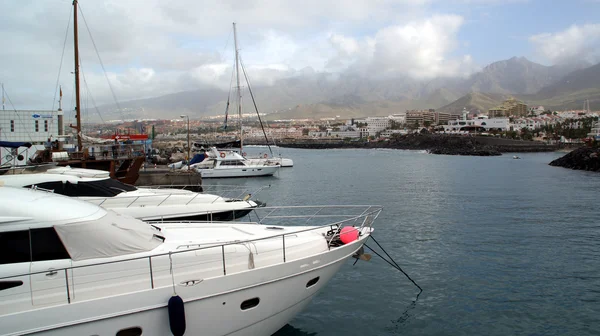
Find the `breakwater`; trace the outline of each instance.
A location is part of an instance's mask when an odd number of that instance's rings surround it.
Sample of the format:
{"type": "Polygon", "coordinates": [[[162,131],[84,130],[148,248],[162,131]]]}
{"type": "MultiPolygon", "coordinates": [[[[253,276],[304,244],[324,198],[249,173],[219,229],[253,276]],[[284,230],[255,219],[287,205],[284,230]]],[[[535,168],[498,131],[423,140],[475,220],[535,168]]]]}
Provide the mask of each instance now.
{"type": "Polygon", "coordinates": [[[574,150],[560,158],[556,159],[548,164],[552,166],[556,166],[578,170],[584,170],[591,171],[600,172],[600,148],[595,148],[583,147],[574,150]]]}
{"type": "Polygon", "coordinates": [[[535,141],[528,141],[507,139],[491,137],[432,134],[409,134],[382,141],[347,141],[335,139],[286,139],[277,143],[281,147],[316,149],[349,148],[383,148],[417,150],[426,150],[433,154],[489,156],[494,155],[499,155],[506,152],[546,152],[558,150],[557,146],[535,141]]]}

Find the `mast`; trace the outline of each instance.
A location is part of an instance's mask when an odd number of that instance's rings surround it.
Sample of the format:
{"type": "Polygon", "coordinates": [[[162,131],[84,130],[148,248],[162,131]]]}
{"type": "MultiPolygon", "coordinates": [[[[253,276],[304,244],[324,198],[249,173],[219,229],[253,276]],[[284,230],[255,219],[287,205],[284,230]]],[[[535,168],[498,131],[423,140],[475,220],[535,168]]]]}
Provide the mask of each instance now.
{"type": "Polygon", "coordinates": [[[73,0],[74,24],[74,45],[75,77],[76,111],[76,127],[77,137],[78,151],[83,151],[81,133],[81,115],[80,92],[79,67],[78,33],[78,26],[77,15],[78,9],[77,5],[79,0],[73,0]]]}
{"type": "Polygon", "coordinates": [[[5,104],[4,89],[4,85],[2,82],[1,86],[2,94],[2,110],[5,111],[5,104]]]}
{"type": "Polygon", "coordinates": [[[237,90],[238,110],[239,121],[240,133],[240,153],[244,152],[243,151],[243,139],[242,118],[242,106],[241,108],[242,101],[241,88],[240,84],[239,71],[239,53],[238,49],[237,40],[236,24],[234,21],[233,25],[234,39],[235,53],[236,75],[237,90]]]}

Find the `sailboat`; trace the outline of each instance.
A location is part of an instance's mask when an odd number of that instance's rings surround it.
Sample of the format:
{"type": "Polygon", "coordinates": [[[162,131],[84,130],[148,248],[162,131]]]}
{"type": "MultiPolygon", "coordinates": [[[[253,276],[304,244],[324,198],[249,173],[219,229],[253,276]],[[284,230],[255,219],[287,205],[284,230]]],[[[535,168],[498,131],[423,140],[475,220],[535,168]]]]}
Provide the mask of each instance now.
{"type": "MultiPolygon", "coordinates": [[[[247,161],[251,165],[267,163],[270,165],[274,164],[283,167],[293,167],[293,159],[278,157],[274,156],[267,136],[255,102],[253,94],[249,84],[248,79],[244,69],[244,75],[250,91],[250,95],[253,101],[257,114],[270,154],[265,153],[257,157],[247,156],[243,149],[243,138],[242,115],[242,100],[240,80],[240,62],[239,51],[237,41],[237,36],[236,23],[233,23],[234,36],[235,56],[236,86],[238,105],[238,112],[240,132],[239,154],[243,156],[247,161]]],[[[227,117],[229,103],[229,99],[228,97],[226,115],[226,121],[227,117]]]]}
{"type": "Polygon", "coordinates": [[[57,162],[59,166],[68,166],[76,168],[87,168],[107,171],[110,172],[110,177],[120,180],[121,182],[133,185],[139,177],[139,171],[145,160],[145,151],[143,146],[125,145],[121,144],[116,140],[110,144],[94,146],[92,154],[83,144],[84,139],[88,140],[93,139],[82,134],[81,121],[80,78],[78,32],[78,0],[73,0],[74,52],[75,97],[76,125],[68,125],[72,128],[76,130],[77,142],[77,151],[73,152],[68,152],[61,148],[61,144],[57,141],[49,148],[38,151],[34,157],[30,160],[32,164],[39,164],[51,162],[57,162]]]}

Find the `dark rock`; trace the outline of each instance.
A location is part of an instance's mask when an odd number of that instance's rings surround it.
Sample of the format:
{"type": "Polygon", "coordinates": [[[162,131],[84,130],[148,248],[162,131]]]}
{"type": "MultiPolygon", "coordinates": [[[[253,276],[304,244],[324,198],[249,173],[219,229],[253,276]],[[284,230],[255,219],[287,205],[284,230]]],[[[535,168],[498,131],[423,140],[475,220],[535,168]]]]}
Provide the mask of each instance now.
{"type": "Polygon", "coordinates": [[[587,147],[583,147],[574,150],[560,158],[556,159],[548,164],[552,166],[556,166],[578,170],[583,170],[600,172],[600,149],[587,147]]]}

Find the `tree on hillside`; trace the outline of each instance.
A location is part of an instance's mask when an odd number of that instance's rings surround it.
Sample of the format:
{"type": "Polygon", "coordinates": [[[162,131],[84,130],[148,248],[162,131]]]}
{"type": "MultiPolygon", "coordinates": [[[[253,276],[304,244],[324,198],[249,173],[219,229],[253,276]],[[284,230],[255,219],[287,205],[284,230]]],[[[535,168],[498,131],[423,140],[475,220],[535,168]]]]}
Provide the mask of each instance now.
{"type": "Polygon", "coordinates": [[[521,130],[521,138],[524,140],[531,140],[533,139],[533,135],[531,131],[526,127],[523,127],[521,130]]]}
{"type": "Polygon", "coordinates": [[[402,124],[394,120],[391,120],[389,129],[394,130],[398,130],[402,128],[402,124]]]}

